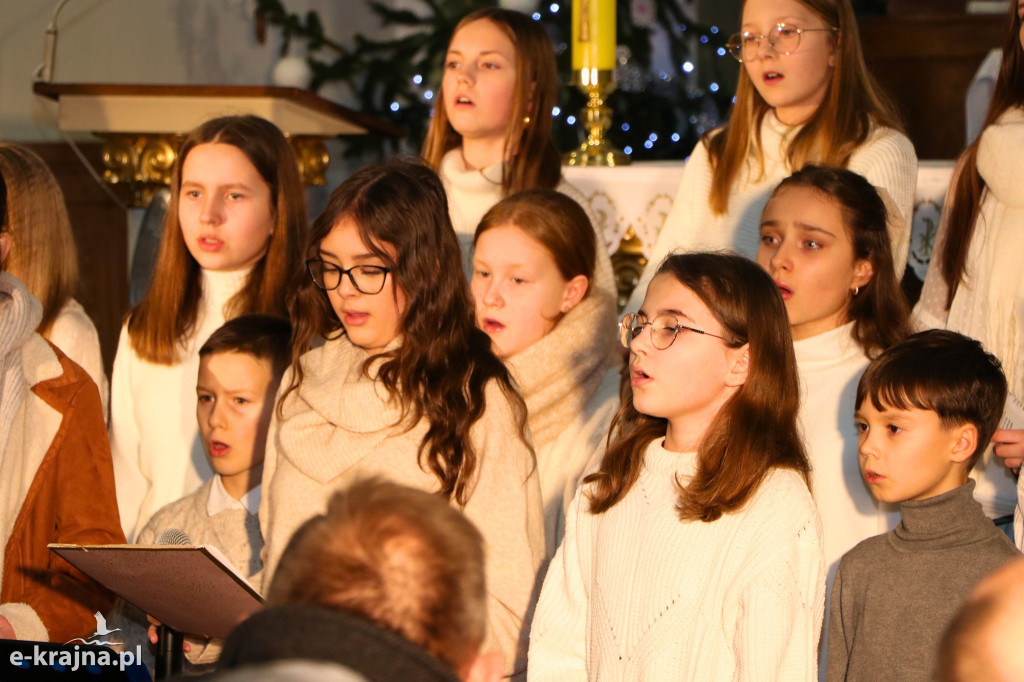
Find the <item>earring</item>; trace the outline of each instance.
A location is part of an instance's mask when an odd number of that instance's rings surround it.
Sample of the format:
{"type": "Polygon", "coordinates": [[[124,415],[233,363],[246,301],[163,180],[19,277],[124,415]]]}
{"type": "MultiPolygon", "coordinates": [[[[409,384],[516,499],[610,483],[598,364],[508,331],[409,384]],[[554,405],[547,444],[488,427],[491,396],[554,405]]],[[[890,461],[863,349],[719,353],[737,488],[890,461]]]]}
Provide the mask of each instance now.
{"type": "Polygon", "coordinates": [[[566,314],[570,311],[571,307],[569,304],[564,304],[561,308],[561,310],[562,314],[566,314]]]}
{"type": "Polygon", "coordinates": [[[855,297],[859,294],[860,288],[859,286],[855,286],[852,293],[852,296],[855,297]]]}
{"type": "Polygon", "coordinates": [[[526,115],[528,116],[524,116],[523,121],[524,126],[530,124],[531,120],[530,116],[526,115]]]}

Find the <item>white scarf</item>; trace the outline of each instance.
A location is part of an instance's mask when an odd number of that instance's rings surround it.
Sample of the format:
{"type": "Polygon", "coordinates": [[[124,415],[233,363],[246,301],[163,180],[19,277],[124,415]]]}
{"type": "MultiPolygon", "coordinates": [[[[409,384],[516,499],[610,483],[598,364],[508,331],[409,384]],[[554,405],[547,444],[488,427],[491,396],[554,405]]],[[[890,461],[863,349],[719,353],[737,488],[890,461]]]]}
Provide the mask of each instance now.
{"type": "Polygon", "coordinates": [[[28,390],[23,374],[21,348],[34,333],[42,317],[42,305],[17,278],[5,272],[0,272],[0,458],[6,448],[11,426],[28,390]]]}

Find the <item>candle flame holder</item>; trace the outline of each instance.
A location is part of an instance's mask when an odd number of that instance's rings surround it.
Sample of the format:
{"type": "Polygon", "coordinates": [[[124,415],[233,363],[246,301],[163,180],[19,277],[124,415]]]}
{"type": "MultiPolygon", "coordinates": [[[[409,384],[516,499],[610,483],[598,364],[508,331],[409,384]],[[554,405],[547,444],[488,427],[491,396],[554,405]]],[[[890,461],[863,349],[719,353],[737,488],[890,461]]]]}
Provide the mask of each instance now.
{"type": "Polygon", "coordinates": [[[579,115],[587,131],[587,140],[578,148],[563,156],[563,164],[569,166],[621,166],[630,164],[630,157],[610,144],[604,136],[611,125],[612,113],[610,108],[605,105],[605,100],[616,88],[613,70],[579,69],[574,71],[574,84],[588,96],[588,102],[579,115]]]}

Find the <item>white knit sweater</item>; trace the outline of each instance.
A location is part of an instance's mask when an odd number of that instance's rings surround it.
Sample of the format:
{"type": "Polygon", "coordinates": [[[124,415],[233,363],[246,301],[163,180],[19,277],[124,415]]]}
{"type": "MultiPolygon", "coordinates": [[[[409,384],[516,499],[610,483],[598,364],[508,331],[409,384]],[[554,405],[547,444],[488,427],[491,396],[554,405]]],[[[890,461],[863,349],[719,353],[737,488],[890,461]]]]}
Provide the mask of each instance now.
{"type": "MultiPolygon", "coordinates": [[[[1021,256],[1024,252],[1024,196],[1019,183],[1024,174],[1024,109],[1010,109],[983,131],[978,146],[977,169],[987,186],[968,252],[964,280],[959,286],[948,313],[943,309],[948,291],[940,270],[939,249],[944,248],[946,223],[942,223],[920,301],[914,311],[916,328],[945,328],[977,339],[1001,361],[1011,394],[1024,401],[1024,270],[1021,266],[1021,256]]],[[[974,495],[988,516],[997,517],[1013,513],[1018,500],[1013,476],[989,448],[970,474],[977,483],[974,495]]]]}
{"type": "Polygon", "coordinates": [[[195,331],[181,350],[181,361],[173,365],[159,365],[140,358],[132,349],[126,326],[122,330],[112,373],[110,433],[119,508],[124,531],[129,543],[157,510],[195,490],[213,475],[198,430],[196,419],[196,386],[199,362],[198,350],[212,332],[223,324],[225,303],[244,285],[248,272],[213,272],[203,270],[203,296],[195,331]]]}
{"type": "MultiPolygon", "coordinates": [[[[400,412],[379,383],[361,371],[368,354],[342,337],[306,353],[301,359],[305,377],[300,388],[286,396],[271,425],[264,468],[260,521],[264,539],[264,593],[269,585],[287,543],[294,531],[309,518],[324,511],[331,493],[363,478],[376,476],[428,491],[438,490],[438,479],[418,464],[418,450],[428,426],[425,420],[411,426],[399,422],[400,412]]],[[[532,609],[535,578],[545,554],[540,490],[533,456],[519,434],[507,399],[495,384],[485,391],[486,411],[470,430],[478,458],[478,473],[464,512],[478,527],[486,542],[489,630],[483,650],[502,650],[507,674],[525,663],[525,627],[532,609]]],[[[292,380],[288,371],[281,382],[283,392],[292,380]]]]}
{"type": "MultiPolygon", "coordinates": [[[[799,421],[811,466],[811,488],[823,527],[825,561],[828,573],[827,584],[829,592],[840,558],[862,540],[892,530],[900,521],[899,507],[877,502],[864,482],[860,471],[858,455],[858,432],[854,424],[856,390],[861,375],[869,362],[862,349],[852,337],[853,322],[807,339],[795,341],[794,345],[801,386],[799,421]]],[[[824,679],[827,642],[823,640],[819,662],[820,676],[824,679]]],[[[826,598],[823,639],[827,641],[828,603],[826,598]]]]}
{"type": "MultiPolygon", "coordinates": [[[[446,153],[439,166],[438,172],[444,184],[449,204],[449,213],[461,247],[467,276],[472,273],[473,240],[477,226],[487,211],[503,198],[501,185],[503,165],[500,163],[482,170],[467,168],[460,148],[455,148],[446,153]]],[[[617,294],[613,270],[607,247],[601,234],[597,232],[595,269],[593,286],[612,295],[614,301],[617,294]]],[[[562,179],[555,189],[583,206],[594,227],[598,224],[586,198],[576,187],[562,179]]]]}
{"type": "Polygon", "coordinates": [[[676,475],[684,486],[695,469],[696,453],[671,453],[657,440],[648,447],[641,476],[626,497],[604,514],[590,515],[582,489],[570,507],[565,538],[547,572],[531,633],[528,680],[565,682],[571,680],[813,680],[816,671],[817,645],[824,604],[824,571],[820,523],[810,494],[799,474],[781,469],[769,474],[746,507],[710,523],[680,521],[676,512],[676,475]]]}
{"type": "MultiPolygon", "coordinates": [[[[754,157],[733,183],[730,192],[727,213],[720,215],[713,213],[709,204],[713,173],[707,149],[703,142],[698,143],[685,166],[681,183],[672,207],[659,234],[648,265],[626,308],[632,312],[640,308],[649,282],[661,261],[675,249],[732,250],[753,259],[759,246],[760,216],[773,190],[780,181],[792,173],[785,159],[785,150],[791,137],[799,128],[784,125],[769,111],[761,125],[761,140],[764,153],[764,174],[754,157]]],[[[889,221],[897,277],[902,275],[908,251],[917,174],[917,159],[912,144],[906,136],[890,128],[876,127],[865,142],[851,155],[848,168],[862,175],[879,188],[900,219],[889,221]]]]}
{"type": "Polygon", "coordinates": [[[62,308],[52,324],[47,339],[59,348],[71,359],[84,369],[96,384],[100,394],[104,417],[108,417],[109,397],[109,384],[104,368],[97,330],[89,316],[79,302],[70,298],[62,308]]]}

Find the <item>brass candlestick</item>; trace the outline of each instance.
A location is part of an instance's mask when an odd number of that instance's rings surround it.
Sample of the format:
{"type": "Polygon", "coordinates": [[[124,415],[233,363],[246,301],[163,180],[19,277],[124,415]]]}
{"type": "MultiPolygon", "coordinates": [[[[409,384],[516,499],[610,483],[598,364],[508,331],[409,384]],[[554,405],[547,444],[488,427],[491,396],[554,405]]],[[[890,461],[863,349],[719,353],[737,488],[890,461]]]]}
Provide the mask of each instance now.
{"type": "Polygon", "coordinates": [[[574,71],[574,84],[588,96],[587,105],[579,113],[587,131],[587,139],[580,147],[564,156],[563,164],[569,166],[617,166],[628,165],[631,161],[629,156],[612,146],[605,138],[605,134],[611,125],[612,112],[605,104],[605,98],[616,89],[613,70],[582,69],[574,71]]]}

